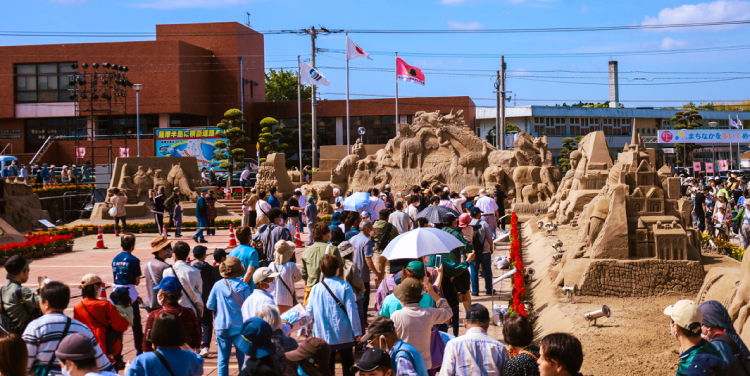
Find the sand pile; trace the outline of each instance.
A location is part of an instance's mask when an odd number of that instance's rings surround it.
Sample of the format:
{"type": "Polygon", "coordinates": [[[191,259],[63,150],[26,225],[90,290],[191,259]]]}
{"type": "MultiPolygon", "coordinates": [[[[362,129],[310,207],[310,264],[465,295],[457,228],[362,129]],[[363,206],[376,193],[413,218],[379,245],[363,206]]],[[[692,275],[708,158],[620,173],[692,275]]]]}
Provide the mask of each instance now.
{"type": "MultiPolygon", "coordinates": [[[[535,325],[538,339],[547,334],[558,332],[568,332],[580,339],[584,350],[583,374],[615,376],[623,375],[674,375],[677,369],[679,345],[669,333],[668,328],[669,319],[663,313],[663,308],[681,299],[696,299],[695,294],[684,294],[670,293],[663,296],[647,298],[617,298],[578,296],[568,302],[560,287],[554,284],[558,269],[552,266],[552,255],[557,252],[551,246],[558,240],[562,240],[566,252],[572,251],[577,231],[569,226],[562,226],[550,236],[536,230],[534,219],[522,227],[524,263],[526,267],[535,268],[535,279],[530,285],[532,303],[539,315],[535,325]],[[613,311],[611,317],[598,319],[597,326],[590,326],[589,321],[584,318],[583,313],[600,309],[605,304],[613,311]]],[[[738,262],[722,256],[712,255],[703,258],[706,269],[718,266],[739,266],[738,262]]]]}

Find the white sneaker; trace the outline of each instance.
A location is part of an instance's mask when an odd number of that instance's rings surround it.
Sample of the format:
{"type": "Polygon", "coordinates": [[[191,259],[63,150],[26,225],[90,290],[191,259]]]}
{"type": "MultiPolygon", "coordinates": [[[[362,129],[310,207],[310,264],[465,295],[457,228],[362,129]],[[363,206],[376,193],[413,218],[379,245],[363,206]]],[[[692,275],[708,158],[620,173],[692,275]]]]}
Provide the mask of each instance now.
{"type": "Polygon", "coordinates": [[[199,354],[205,358],[207,358],[209,355],[209,349],[205,347],[204,347],[200,350],[199,354]]]}

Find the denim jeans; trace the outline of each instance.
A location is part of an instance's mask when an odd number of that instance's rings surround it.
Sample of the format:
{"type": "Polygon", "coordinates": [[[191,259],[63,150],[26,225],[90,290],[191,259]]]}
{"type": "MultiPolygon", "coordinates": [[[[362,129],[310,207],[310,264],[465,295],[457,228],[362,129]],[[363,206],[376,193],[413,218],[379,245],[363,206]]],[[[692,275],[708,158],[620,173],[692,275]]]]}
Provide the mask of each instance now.
{"type": "Polygon", "coordinates": [[[300,233],[304,233],[304,229],[303,214],[302,212],[299,212],[298,216],[298,220],[300,233]]]}
{"type": "Polygon", "coordinates": [[[203,235],[204,231],[204,230],[208,225],[208,218],[196,217],[197,219],[198,225],[198,229],[195,235],[194,234],[194,238],[198,238],[201,240],[205,240],[203,235]]]}
{"type": "Polygon", "coordinates": [[[212,336],[214,315],[212,310],[204,308],[200,323],[201,327],[201,348],[209,348],[212,336]]]}
{"type": "Polygon", "coordinates": [[[140,307],[137,301],[132,302],[133,316],[133,322],[132,331],[134,339],[134,346],[138,355],[143,353],[142,345],[143,341],[143,331],[142,327],[140,311],[140,307]]]}
{"type": "Polygon", "coordinates": [[[475,257],[477,258],[469,264],[471,275],[471,287],[474,294],[479,294],[479,266],[481,265],[484,273],[485,285],[485,291],[488,295],[492,293],[492,276],[491,253],[483,253],[475,257]]]}
{"type": "Polygon", "coordinates": [[[236,344],[237,342],[245,340],[238,334],[230,337],[227,330],[217,330],[216,337],[218,344],[218,350],[217,367],[219,376],[228,376],[229,359],[231,354],[231,348],[234,344],[236,356],[238,364],[238,373],[241,373],[244,365],[244,360],[245,354],[239,350],[236,344]]]}

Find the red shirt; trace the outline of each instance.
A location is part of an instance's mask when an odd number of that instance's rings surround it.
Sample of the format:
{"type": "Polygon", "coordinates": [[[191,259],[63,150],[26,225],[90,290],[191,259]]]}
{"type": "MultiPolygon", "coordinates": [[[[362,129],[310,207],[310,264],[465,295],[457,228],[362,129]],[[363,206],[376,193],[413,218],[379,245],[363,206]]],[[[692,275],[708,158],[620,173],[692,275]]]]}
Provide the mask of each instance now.
{"type": "MultiPolygon", "coordinates": [[[[120,332],[126,331],[129,326],[129,322],[120,314],[111,302],[104,300],[85,298],[74,306],[74,319],[81,322],[90,328],[103,351],[107,355],[114,355],[106,353],[105,335],[107,330],[111,329],[120,332]]],[[[113,347],[114,354],[118,354],[121,349],[121,343],[116,343],[113,347]]]]}
{"type": "Polygon", "coordinates": [[[148,334],[152,328],[154,320],[156,319],[161,312],[169,312],[177,316],[183,326],[187,340],[187,343],[191,348],[196,349],[200,348],[201,340],[200,329],[198,321],[192,309],[178,305],[166,303],[163,307],[150,313],[147,319],[145,330],[145,334],[143,341],[143,347],[144,351],[153,351],[153,347],[148,334]]]}

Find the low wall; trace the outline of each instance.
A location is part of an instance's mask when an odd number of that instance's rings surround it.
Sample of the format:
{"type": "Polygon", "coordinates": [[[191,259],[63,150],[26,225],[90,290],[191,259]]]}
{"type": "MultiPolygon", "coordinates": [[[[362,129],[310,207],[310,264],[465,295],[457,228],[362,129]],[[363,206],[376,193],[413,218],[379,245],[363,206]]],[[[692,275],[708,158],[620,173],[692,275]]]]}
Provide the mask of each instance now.
{"type": "Polygon", "coordinates": [[[588,266],[583,278],[583,282],[580,287],[582,295],[628,297],[636,297],[659,296],[670,292],[685,293],[696,293],[700,290],[705,273],[702,264],[698,261],[674,261],[649,259],[650,260],[592,260],[588,266]]]}

